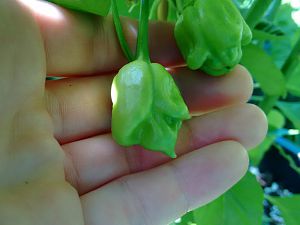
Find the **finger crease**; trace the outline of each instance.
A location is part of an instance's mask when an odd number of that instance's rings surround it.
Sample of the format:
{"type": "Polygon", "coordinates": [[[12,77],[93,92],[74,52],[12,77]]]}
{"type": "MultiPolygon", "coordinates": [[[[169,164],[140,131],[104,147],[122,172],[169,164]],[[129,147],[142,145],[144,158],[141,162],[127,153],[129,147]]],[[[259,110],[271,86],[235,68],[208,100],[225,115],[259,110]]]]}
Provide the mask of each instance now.
{"type": "Polygon", "coordinates": [[[54,125],[57,124],[59,128],[57,131],[58,132],[56,135],[56,136],[60,136],[64,134],[65,130],[65,118],[64,120],[65,114],[65,110],[66,112],[65,106],[62,106],[62,104],[57,97],[54,92],[51,92],[48,90],[45,95],[45,99],[48,111],[53,121],[54,125]]]}
{"type": "MultiPolygon", "coordinates": [[[[105,60],[100,56],[105,56],[109,55],[108,49],[105,49],[105,51],[102,49],[99,49],[99,43],[108,43],[109,37],[107,37],[107,33],[105,29],[104,22],[103,18],[100,18],[100,20],[97,16],[95,19],[94,26],[94,34],[92,38],[92,42],[91,46],[92,46],[91,52],[92,58],[93,59],[92,62],[93,71],[96,71],[98,67],[99,68],[103,66],[98,64],[102,63],[100,62],[105,63],[105,60]]],[[[105,45],[103,46],[107,46],[109,45],[105,45]]]]}
{"type": "Polygon", "coordinates": [[[174,162],[176,161],[172,161],[167,164],[167,165],[170,169],[174,175],[175,177],[176,182],[178,189],[179,189],[185,203],[185,206],[183,207],[184,213],[186,213],[190,211],[190,204],[187,196],[186,193],[183,188],[180,184],[179,182],[180,176],[178,172],[178,168],[174,162]]]}
{"type": "Polygon", "coordinates": [[[69,168],[64,167],[66,171],[65,172],[67,180],[67,181],[71,183],[74,188],[78,191],[80,191],[80,174],[75,162],[75,160],[72,154],[67,150],[65,150],[64,153],[65,153],[65,157],[68,159],[69,163],[69,168]],[[71,174],[68,176],[66,175],[71,174]]]}
{"type": "Polygon", "coordinates": [[[136,218],[135,220],[131,218],[128,218],[128,214],[126,214],[128,221],[130,221],[130,225],[138,225],[142,224],[139,222],[143,221],[143,224],[146,225],[152,225],[148,222],[151,221],[147,218],[151,218],[148,214],[143,199],[139,197],[139,195],[134,192],[130,186],[128,179],[128,178],[125,177],[118,180],[120,182],[120,186],[127,192],[130,197],[128,198],[133,200],[133,206],[135,210],[135,212],[139,212],[135,215],[138,215],[142,217],[143,218],[136,218]]]}

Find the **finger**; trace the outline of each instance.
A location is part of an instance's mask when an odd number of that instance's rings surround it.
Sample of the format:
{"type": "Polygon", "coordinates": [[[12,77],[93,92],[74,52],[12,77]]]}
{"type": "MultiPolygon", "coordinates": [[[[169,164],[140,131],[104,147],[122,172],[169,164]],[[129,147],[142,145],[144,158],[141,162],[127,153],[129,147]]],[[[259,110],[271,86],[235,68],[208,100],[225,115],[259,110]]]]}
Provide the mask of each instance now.
{"type": "MultiPolygon", "coordinates": [[[[55,137],[62,143],[74,141],[109,131],[110,130],[111,110],[112,106],[111,103],[110,92],[112,76],[101,76],[97,77],[90,77],[71,79],[65,79],[57,81],[48,81],[46,87],[47,91],[46,102],[50,115],[52,116],[55,129],[55,137]]],[[[175,79],[182,93],[191,113],[203,114],[208,112],[232,105],[246,102],[252,94],[252,79],[248,72],[240,65],[236,69],[226,76],[217,78],[206,75],[200,72],[190,72],[186,69],[181,69],[175,72],[175,79]]]]}
{"type": "MultiPolygon", "coordinates": [[[[0,109],[0,115],[12,119],[18,112],[21,108],[29,108],[42,102],[43,89],[45,77],[45,72],[44,53],[42,45],[42,40],[39,34],[38,29],[32,17],[27,14],[23,7],[21,7],[14,1],[9,1],[5,0],[0,2],[0,87],[0,100],[1,104],[0,109]]],[[[3,120],[4,124],[8,121],[3,120]]]]}
{"type": "Polygon", "coordinates": [[[113,225],[122,224],[126,225],[135,224],[154,224],[161,225],[170,223],[184,214],[188,211],[204,205],[222,194],[241,178],[245,174],[248,164],[248,160],[247,153],[241,145],[235,142],[221,142],[190,153],[176,160],[164,165],[151,170],[128,176],[123,177],[101,188],[82,196],[81,200],[85,217],[85,223],[91,225],[109,224],[113,225]],[[114,212],[115,216],[111,216],[111,208],[114,212]]]}
{"type": "Polygon", "coordinates": [[[62,144],[92,136],[110,131],[111,116],[112,102],[111,104],[110,89],[112,80],[112,76],[98,76],[100,77],[73,78],[54,81],[46,81],[46,104],[48,111],[52,118],[54,126],[54,134],[57,140],[62,144]]]}
{"type": "MultiPolygon", "coordinates": [[[[48,74],[62,75],[91,74],[102,72],[113,71],[118,69],[127,62],[120,47],[118,39],[115,32],[113,21],[111,17],[99,17],[92,15],[66,10],[49,2],[33,1],[27,1],[30,12],[36,17],[44,39],[47,56],[47,66],[48,74]]],[[[173,33],[173,25],[165,23],[151,22],[149,28],[149,38],[150,42],[149,47],[151,50],[151,60],[159,62],[167,66],[182,64],[183,60],[176,45],[173,33]]],[[[134,52],[137,34],[137,22],[126,18],[122,18],[123,28],[126,37],[133,52],[134,52]]]]}
{"type": "MultiPolygon", "coordinates": [[[[75,142],[62,146],[67,156],[65,165],[65,169],[68,181],[76,187],[80,194],[93,190],[114,179],[128,174],[153,168],[162,164],[170,160],[169,158],[160,153],[145,150],[139,147],[123,148],[115,143],[110,134],[107,134],[75,142]]],[[[180,131],[176,148],[176,152],[179,156],[216,142],[227,140],[234,140],[240,143],[247,148],[252,148],[262,141],[266,133],[267,127],[265,116],[259,108],[253,105],[246,105],[244,104],[207,114],[200,117],[196,117],[187,122],[183,123],[183,126],[180,131]]]]}
{"type": "Polygon", "coordinates": [[[235,104],[244,103],[248,101],[252,94],[253,88],[253,82],[251,76],[245,67],[239,65],[227,75],[222,77],[214,77],[203,73],[199,71],[197,72],[190,70],[186,68],[179,68],[170,71],[174,74],[174,78],[192,114],[201,114],[220,109],[221,108],[235,104]]]}

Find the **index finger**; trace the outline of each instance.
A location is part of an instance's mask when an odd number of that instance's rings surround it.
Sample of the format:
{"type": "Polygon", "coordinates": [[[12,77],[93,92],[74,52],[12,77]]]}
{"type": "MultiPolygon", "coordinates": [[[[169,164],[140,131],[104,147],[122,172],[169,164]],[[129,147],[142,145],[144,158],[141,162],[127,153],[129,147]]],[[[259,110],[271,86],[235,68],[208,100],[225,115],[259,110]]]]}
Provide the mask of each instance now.
{"type": "MultiPolygon", "coordinates": [[[[127,63],[119,44],[115,30],[112,17],[103,17],[67,10],[48,2],[32,0],[25,3],[38,22],[43,37],[47,56],[47,73],[53,75],[90,75],[115,71],[127,63]]],[[[170,67],[183,64],[183,60],[177,47],[173,32],[173,25],[169,23],[159,22],[152,22],[149,27],[150,31],[149,38],[150,41],[149,46],[151,54],[151,59],[164,65],[170,67]]],[[[126,38],[133,52],[134,52],[137,33],[137,21],[126,18],[122,18],[123,28],[126,38]]]]}

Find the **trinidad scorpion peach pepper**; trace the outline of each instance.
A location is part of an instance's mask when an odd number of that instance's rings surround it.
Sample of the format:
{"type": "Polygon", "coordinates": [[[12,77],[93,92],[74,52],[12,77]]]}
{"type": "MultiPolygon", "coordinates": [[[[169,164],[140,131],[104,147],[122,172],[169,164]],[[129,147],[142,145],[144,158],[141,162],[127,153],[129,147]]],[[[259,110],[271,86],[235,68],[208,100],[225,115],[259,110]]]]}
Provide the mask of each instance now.
{"type": "Polygon", "coordinates": [[[112,89],[113,106],[112,119],[112,134],[115,140],[120,144],[125,146],[129,146],[138,144],[148,149],[163,152],[173,158],[176,156],[174,150],[177,138],[177,133],[181,126],[182,121],[190,118],[189,112],[173,79],[163,66],[159,64],[147,62],[143,60],[137,60],[128,64],[122,68],[114,79],[112,89]]]}
{"type": "Polygon", "coordinates": [[[211,75],[217,76],[229,72],[232,68],[238,64],[242,56],[242,45],[246,45],[251,41],[252,37],[251,31],[238,10],[231,0],[194,0],[185,8],[177,21],[175,28],[175,37],[178,45],[190,69],[200,69],[211,75]]]}

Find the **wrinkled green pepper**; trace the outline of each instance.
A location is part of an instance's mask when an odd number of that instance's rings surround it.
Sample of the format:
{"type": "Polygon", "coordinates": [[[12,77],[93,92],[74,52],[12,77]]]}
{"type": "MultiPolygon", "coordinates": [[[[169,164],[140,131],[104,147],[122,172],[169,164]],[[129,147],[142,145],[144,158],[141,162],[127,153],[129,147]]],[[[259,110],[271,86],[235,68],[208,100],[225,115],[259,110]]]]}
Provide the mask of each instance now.
{"type": "Polygon", "coordinates": [[[173,79],[163,66],[159,64],[147,62],[140,60],[136,60],[124,66],[115,77],[113,81],[112,90],[113,111],[112,112],[112,134],[115,140],[121,145],[125,146],[140,145],[147,149],[162,152],[173,158],[177,157],[174,150],[176,142],[178,130],[181,128],[182,121],[190,118],[189,112],[173,79]]]}
{"type": "Polygon", "coordinates": [[[182,54],[186,61],[189,68],[194,69],[200,69],[211,75],[217,76],[229,72],[240,61],[242,54],[242,46],[247,44],[251,41],[252,37],[251,31],[238,10],[231,0],[195,0],[193,3],[185,8],[177,21],[175,28],[175,37],[182,54]]]}

